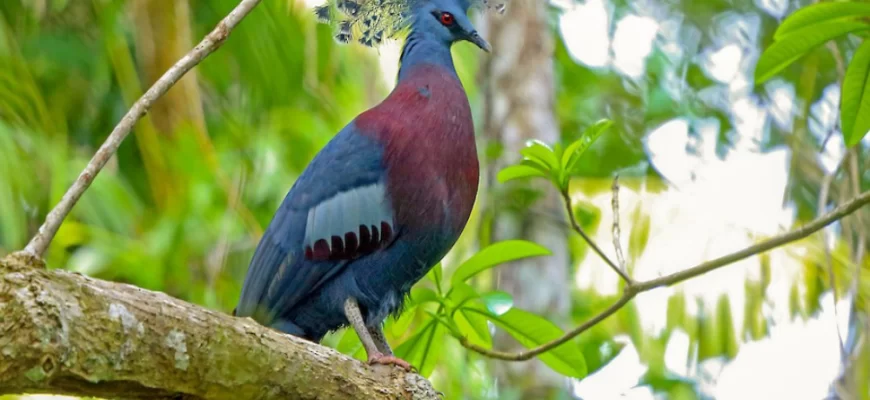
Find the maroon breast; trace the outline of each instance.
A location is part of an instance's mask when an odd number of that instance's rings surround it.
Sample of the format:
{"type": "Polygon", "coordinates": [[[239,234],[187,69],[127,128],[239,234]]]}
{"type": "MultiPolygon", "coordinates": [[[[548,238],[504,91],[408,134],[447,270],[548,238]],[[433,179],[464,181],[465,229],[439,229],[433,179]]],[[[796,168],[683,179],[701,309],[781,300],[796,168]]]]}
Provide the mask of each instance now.
{"type": "Polygon", "coordinates": [[[441,67],[423,65],[413,68],[382,103],[357,117],[356,124],[360,131],[375,137],[385,145],[385,164],[388,176],[388,186],[398,225],[408,229],[443,227],[453,230],[458,235],[463,228],[470,214],[477,192],[479,177],[479,165],[474,137],[474,129],[469,102],[460,81],[452,74],[441,67]]]}

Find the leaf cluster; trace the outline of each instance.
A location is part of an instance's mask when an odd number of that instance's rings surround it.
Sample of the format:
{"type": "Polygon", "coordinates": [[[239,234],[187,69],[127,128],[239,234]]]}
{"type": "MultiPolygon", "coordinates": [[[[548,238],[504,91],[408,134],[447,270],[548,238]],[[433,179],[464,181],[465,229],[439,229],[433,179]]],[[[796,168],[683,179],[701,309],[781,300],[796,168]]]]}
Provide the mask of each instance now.
{"type": "Polygon", "coordinates": [[[818,47],[832,40],[852,34],[859,36],[864,40],[853,56],[843,80],[840,101],[840,126],[846,146],[856,146],[870,131],[870,41],[866,40],[867,33],[870,29],[870,3],[855,1],[845,2],[824,2],[805,7],[790,15],[777,29],[774,35],[774,42],[763,52],[756,66],[755,79],[758,84],[765,82],[790,65],[805,56],[818,47]]]}

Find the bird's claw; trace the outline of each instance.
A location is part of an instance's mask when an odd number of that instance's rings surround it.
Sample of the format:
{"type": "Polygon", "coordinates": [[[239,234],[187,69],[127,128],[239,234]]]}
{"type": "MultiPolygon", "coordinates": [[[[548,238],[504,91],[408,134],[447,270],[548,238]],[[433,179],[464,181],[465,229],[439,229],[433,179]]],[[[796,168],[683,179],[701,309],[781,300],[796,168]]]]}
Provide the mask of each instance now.
{"type": "Polygon", "coordinates": [[[417,370],[406,361],[391,355],[378,354],[371,357],[369,357],[368,364],[395,365],[403,369],[408,372],[417,372],[417,370]]]}

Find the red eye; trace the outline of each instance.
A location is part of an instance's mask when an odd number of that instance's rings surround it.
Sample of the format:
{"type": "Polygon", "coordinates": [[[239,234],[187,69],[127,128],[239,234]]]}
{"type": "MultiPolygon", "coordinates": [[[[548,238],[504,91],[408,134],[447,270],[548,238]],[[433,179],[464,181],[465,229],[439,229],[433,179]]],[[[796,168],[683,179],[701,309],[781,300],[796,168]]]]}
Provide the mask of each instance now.
{"type": "Polygon", "coordinates": [[[447,12],[443,12],[440,17],[440,21],[443,25],[448,26],[452,25],[455,21],[454,22],[454,17],[451,13],[447,12]]]}

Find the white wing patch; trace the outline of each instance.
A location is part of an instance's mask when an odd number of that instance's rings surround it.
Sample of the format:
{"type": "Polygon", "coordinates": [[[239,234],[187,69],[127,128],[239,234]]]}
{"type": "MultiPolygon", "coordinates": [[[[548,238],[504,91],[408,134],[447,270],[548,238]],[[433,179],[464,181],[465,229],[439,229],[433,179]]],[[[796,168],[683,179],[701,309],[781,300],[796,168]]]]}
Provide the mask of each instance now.
{"type": "Polygon", "coordinates": [[[374,249],[389,240],[394,230],[394,218],[391,205],[387,197],[385,184],[378,183],[341,192],[311,208],[308,212],[304,243],[307,259],[351,258],[362,252],[374,249]]]}

